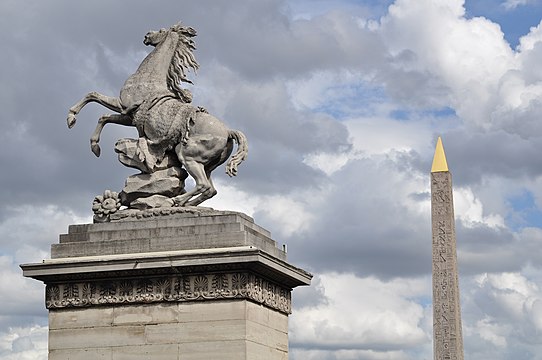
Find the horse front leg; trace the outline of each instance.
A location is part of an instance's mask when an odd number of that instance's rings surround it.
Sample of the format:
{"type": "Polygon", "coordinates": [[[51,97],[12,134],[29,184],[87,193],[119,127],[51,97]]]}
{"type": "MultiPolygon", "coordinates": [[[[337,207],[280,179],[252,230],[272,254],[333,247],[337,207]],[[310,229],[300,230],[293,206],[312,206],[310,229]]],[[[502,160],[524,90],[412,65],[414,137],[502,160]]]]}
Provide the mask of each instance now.
{"type": "Polygon", "coordinates": [[[101,151],[99,144],[101,132],[106,124],[110,123],[127,126],[134,126],[132,119],[130,116],[122,114],[107,114],[100,117],[98,121],[97,125],[90,139],[91,151],[99,158],[101,151]]]}
{"type": "Polygon", "coordinates": [[[81,110],[85,105],[91,102],[96,102],[109,109],[116,112],[121,113],[122,111],[122,106],[119,98],[106,96],[96,92],[90,92],[78,102],[70,108],[68,113],[67,122],[68,128],[72,128],[76,122],[76,116],[81,110]]]}

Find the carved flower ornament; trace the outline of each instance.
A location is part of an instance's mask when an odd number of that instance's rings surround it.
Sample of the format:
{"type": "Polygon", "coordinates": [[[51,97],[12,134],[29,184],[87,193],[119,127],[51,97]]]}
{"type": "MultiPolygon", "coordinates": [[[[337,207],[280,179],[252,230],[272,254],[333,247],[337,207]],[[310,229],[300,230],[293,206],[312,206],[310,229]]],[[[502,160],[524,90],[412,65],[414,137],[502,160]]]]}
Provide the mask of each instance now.
{"type": "Polygon", "coordinates": [[[94,198],[92,209],[94,213],[94,218],[95,222],[104,222],[109,221],[110,214],[114,213],[120,208],[121,204],[120,199],[117,192],[109,190],[105,190],[104,195],[99,195],[94,198]]]}

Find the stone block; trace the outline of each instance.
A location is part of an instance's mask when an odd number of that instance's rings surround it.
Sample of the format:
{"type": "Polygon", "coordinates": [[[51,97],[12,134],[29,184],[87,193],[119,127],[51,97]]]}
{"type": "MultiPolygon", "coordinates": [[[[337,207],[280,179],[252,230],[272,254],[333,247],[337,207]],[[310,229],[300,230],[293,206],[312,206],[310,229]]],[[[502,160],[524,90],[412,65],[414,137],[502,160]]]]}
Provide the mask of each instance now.
{"type": "Polygon", "coordinates": [[[68,329],[83,328],[106,327],[113,325],[113,308],[105,307],[93,308],[59,309],[49,310],[49,329],[52,330],[68,329]]]}
{"type": "Polygon", "coordinates": [[[112,360],[179,360],[179,344],[149,344],[141,346],[130,346],[114,347],[112,350],[112,360]]]}
{"type": "Polygon", "coordinates": [[[112,325],[116,326],[157,324],[176,323],[179,321],[179,303],[156,303],[158,304],[131,305],[115,307],[111,307],[112,314],[112,325]]]}
{"type": "Polygon", "coordinates": [[[70,243],[66,244],[52,244],[51,249],[51,258],[76,257],[87,256],[104,255],[121,254],[139,252],[150,252],[150,239],[139,239],[137,240],[123,240],[112,242],[107,241],[95,242],[70,243]]]}
{"type": "Polygon", "coordinates": [[[90,348],[88,349],[78,349],[56,350],[49,350],[48,360],[112,360],[112,348],[90,348]]]}
{"type": "Polygon", "coordinates": [[[60,234],[60,243],[51,245],[51,255],[52,259],[72,257],[123,254],[149,252],[216,248],[249,245],[256,247],[282,260],[286,260],[285,252],[277,248],[277,243],[271,239],[268,231],[255,224],[251,218],[243,214],[224,212],[215,212],[214,215],[197,215],[180,214],[135,221],[122,221],[107,223],[76,225],[69,226],[68,234],[60,234]]]}
{"type": "Polygon", "coordinates": [[[210,340],[219,341],[244,340],[246,337],[246,324],[244,320],[226,320],[222,321],[208,321],[171,324],[165,324],[149,325],[145,327],[145,334],[147,343],[157,344],[176,343],[184,343],[205,342],[210,340]]]}
{"type": "Polygon", "coordinates": [[[70,349],[79,349],[102,348],[116,346],[145,345],[145,328],[141,326],[117,326],[113,327],[103,327],[81,328],[49,330],[49,350],[70,349]]]}
{"type": "Polygon", "coordinates": [[[247,314],[246,316],[247,320],[263,325],[283,333],[288,333],[288,316],[283,313],[275,311],[263,305],[250,302],[246,302],[246,308],[247,314]]]}
{"type": "Polygon", "coordinates": [[[243,359],[250,360],[258,360],[262,359],[269,360],[288,360],[288,352],[280,351],[276,351],[278,350],[257,343],[248,341],[246,345],[246,357],[243,359]]]}
{"type": "Polygon", "coordinates": [[[202,322],[228,320],[238,320],[246,318],[246,304],[250,302],[243,300],[225,300],[221,301],[216,301],[212,303],[190,303],[180,304],[179,308],[178,319],[180,323],[195,322],[202,322]]]}
{"type": "Polygon", "coordinates": [[[271,328],[265,325],[250,321],[246,321],[246,338],[249,342],[253,342],[275,350],[287,353],[288,351],[288,336],[287,332],[282,332],[271,328]]]}
{"type": "MultiPolygon", "coordinates": [[[[192,343],[186,343],[180,344],[179,360],[213,360],[217,359],[224,360],[243,360],[247,359],[246,354],[246,344],[245,340],[237,340],[233,341],[212,341],[192,343]]],[[[260,358],[257,360],[268,360],[265,358],[260,358]]]]}

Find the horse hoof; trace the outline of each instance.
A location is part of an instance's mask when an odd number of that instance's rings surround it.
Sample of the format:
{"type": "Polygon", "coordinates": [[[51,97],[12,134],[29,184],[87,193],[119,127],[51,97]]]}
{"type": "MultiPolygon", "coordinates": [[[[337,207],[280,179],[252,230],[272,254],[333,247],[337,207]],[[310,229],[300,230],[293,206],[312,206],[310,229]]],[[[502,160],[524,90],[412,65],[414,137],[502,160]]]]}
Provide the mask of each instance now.
{"type": "Polygon", "coordinates": [[[182,194],[171,199],[173,201],[173,205],[177,207],[184,207],[188,200],[189,199],[183,196],[182,194]]]}
{"type": "Polygon", "coordinates": [[[67,125],[70,129],[74,126],[76,122],[76,118],[75,114],[71,113],[69,113],[67,119],[67,125]]]}
{"type": "Polygon", "coordinates": [[[101,153],[101,151],[100,146],[96,143],[92,144],[91,145],[91,151],[96,155],[94,156],[99,157],[101,153]]]}

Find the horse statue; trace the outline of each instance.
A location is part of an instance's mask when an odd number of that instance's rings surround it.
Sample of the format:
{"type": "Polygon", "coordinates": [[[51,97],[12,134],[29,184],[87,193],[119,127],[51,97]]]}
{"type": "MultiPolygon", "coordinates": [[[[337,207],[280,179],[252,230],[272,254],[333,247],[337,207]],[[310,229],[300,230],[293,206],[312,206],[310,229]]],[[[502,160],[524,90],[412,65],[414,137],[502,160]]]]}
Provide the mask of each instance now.
{"type": "MultiPolygon", "coordinates": [[[[70,129],[75,125],[77,115],[87,103],[96,102],[116,113],[101,116],[90,140],[91,150],[96,156],[100,156],[99,139],[104,126],[109,123],[135,127],[138,132],[139,139],[120,139],[115,146],[115,150],[119,155],[119,160],[125,165],[139,169],[144,174],[155,174],[173,167],[183,167],[186,171],[176,172],[183,182],[183,188],[171,198],[173,205],[181,207],[196,206],[217,194],[211,178],[211,172],[229,158],[226,167],[226,173],[230,176],[236,176],[238,166],[247,156],[248,150],[246,137],[242,132],[229,129],[225,124],[201,107],[192,106],[192,95],[188,89],[181,88],[180,82],[192,83],[187,77],[187,72],[191,71],[196,72],[199,66],[193,54],[195,30],[179,23],[167,29],[147,32],[143,43],[154,47],[140,65],[136,72],[129,77],[120,91],[120,97],[109,97],[96,92],[89,93],[68,110],[67,124],[70,129]],[[184,180],[186,172],[195,180],[195,187],[189,192],[184,191],[184,180]],[[230,159],[235,141],[238,150],[230,159]]],[[[129,208],[133,199],[120,202],[129,208]]]]}

